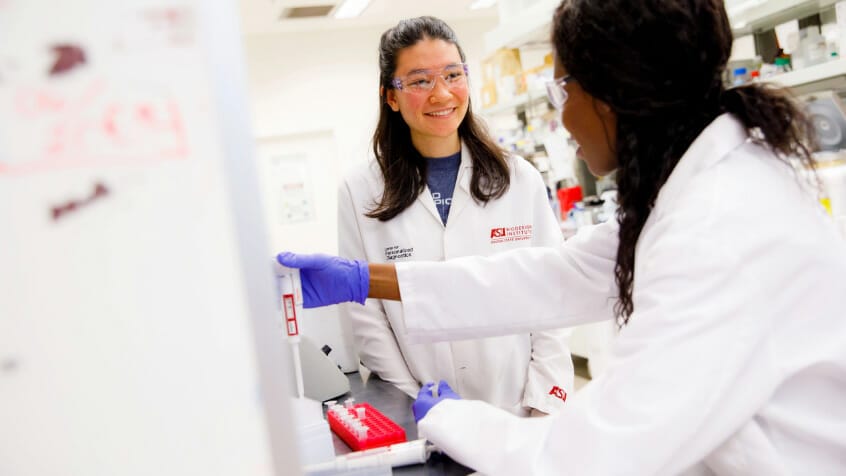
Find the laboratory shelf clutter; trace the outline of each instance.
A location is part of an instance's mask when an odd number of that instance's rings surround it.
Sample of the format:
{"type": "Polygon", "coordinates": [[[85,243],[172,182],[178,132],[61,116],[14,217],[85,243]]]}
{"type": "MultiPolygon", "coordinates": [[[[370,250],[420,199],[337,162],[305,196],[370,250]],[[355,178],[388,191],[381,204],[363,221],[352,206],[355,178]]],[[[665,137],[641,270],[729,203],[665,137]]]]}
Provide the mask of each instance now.
{"type": "Polygon", "coordinates": [[[737,37],[770,27],[794,19],[810,15],[818,12],[837,3],[839,0],[726,0],[725,4],[735,37],[737,37]]]}
{"type": "Polygon", "coordinates": [[[494,105],[482,108],[482,114],[489,116],[502,113],[513,113],[515,109],[529,107],[547,101],[547,95],[545,89],[537,87],[538,88],[532,88],[525,92],[504,100],[494,105]]]}
{"type": "MultiPolygon", "coordinates": [[[[484,38],[486,51],[492,55],[497,51],[504,49],[544,48],[551,50],[549,36],[552,14],[560,0],[511,0],[503,3],[512,5],[511,10],[515,13],[506,17],[497,27],[485,34],[484,38]]],[[[735,38],[772,28],[781,23],[835,8],[846,17],[846,3],[833,0],[727,0],[726,5],[735,38]]],[[[777,85],[791,88],[795,94],[800,95],[827,89],[846,89],[846,59],[835,59],[826,62],[799,69],[768,78],[764,81],[777,85]]],[[[527,92],[501,98],[496,104],[485,105],[480,112],[487,116],[509,113],[513,114],[545,101],[545,91],[540,87],[530,87],[527,92]]],[[[846,18],[838,20],[842,37],[846,28],[846,18]]],[[[846,44],[846,38],[841,38],[840,45],[846,44]]]]}
{"type": "MultiPolygon", "coordinates": [[[[776,86],[791,88],[795,94],[800,95],[817,91],[831,89],[846,90],[846,58],[838,59],[781,74],[763,80],[776,86]]],[[[507,113],[512,114],[516,111],[547,101],[545,90],[538,87],[512,97],[494,105],[481,108],[481,114],[488,116],[507,113]]]]}

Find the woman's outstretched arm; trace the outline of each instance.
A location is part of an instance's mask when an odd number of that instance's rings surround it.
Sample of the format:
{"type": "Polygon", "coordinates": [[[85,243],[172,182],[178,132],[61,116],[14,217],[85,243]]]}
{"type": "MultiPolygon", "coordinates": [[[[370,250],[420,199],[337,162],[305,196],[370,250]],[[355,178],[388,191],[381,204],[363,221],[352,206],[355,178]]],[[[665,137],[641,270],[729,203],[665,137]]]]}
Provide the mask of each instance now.
{"type": "Polygon", "coordinates": [[[401,301],[401,298],[395,264],[368,263],[370,276],[368,297],[397,301],[401,301]]]}

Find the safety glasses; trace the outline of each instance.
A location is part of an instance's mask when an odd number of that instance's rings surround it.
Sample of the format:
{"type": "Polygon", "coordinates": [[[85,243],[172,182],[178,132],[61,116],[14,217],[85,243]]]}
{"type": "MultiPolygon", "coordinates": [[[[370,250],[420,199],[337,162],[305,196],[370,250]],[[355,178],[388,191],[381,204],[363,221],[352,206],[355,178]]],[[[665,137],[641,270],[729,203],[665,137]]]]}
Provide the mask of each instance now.
{"type": "Polygon", "coordinates": [[[568,83],[575,80],[571,75],[566,75],[566,76],[549,81],[546,82],[546,88],[549,102],[558,110],[562,110],[568,97],[568,93],[563,87],[568,83]]]}
{"type": "Polygon", "coordinates": [[[392,80],[392,85],[397,89],[405,92],[414,93],[419,93],[431,91],[434,87],[438,77],[441,77],[450,89],[462,87],[467,87],[468,66],[464,63],[456,63],[447,66],[440,70],[416,70],[403,77],[397,77],[392,80]]]}

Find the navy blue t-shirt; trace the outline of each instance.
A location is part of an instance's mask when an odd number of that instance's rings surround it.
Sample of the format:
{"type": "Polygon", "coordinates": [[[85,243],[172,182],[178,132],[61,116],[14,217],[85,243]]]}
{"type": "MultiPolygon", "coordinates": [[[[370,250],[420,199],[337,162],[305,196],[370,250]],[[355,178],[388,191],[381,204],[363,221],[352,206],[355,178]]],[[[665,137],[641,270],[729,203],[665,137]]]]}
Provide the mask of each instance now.
{"type": "Polygon", "coordinates": [[[446,224],[451,204],[457,176],[461,161],[461,151],[457,153],[443,158],[426,158],[427,162],[427,183],[443,223],[446,224]]]}

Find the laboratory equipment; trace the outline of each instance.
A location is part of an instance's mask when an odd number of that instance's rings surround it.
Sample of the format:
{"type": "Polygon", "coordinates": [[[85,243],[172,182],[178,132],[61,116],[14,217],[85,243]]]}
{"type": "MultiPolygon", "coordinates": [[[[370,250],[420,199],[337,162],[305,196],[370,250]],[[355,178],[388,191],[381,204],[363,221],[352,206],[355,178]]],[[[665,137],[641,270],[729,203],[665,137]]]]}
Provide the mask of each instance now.
{"type": "Polygon", "coordinates": [[[812,124],[813,133],[816,140],[816,149],[824,151],[837,151],[846,148],[846,115],[843,103],[839,96],[832,91],[828,91],[814,94],[806,99],[805,110],[812,124]]]}
{"type": "Polygon", "coordinates": [[[733,70],[733,77],[732,84],[735,86],[739,86],[745,84],[749,79],[747,72],[747,68],[743,67],[738,67],[733,70]]]}
{"type": "Polygon", "coordinates": [[[300,357],[303,371],[304,393],[306,397],[322,402],[342,395],[350,391],[349,379],[339,368],[336,362],[324,353],[308,335],[302,334],[299,346],[300,357]]]}
{"type": "Polygon", "coordinates": [[[300,452],[301,464],[306,466],[335,460],[335,453],[333,440],[330,428],[323,415],[321,402],[308,398],[291,398],[291,403],[293,410],[293,420],[300,452]]]}
{"type": "Polygon", "coordinates": [[[274,260],[274,267],[277,278],[279,311],[285,326],[291,348],[297,392],[300,398],[307,397],[318,401],[322,401],[339,396],[349,391],[349,381],[334,362],[318,348],[316,344],[306,336],[301,334],[300,318],[303,314],[303,294],[299,270],[282,266],[274,260]]]}
{"type": "Polygon", "coordinates": [[[582,188],[576,184],[559,188],[557,192],[561,213],[561,219],[566,221],[567,214],[577,201],[581,201],[583,197],[582,188]]]}
{"type": "Polygon", "coordinates": [[[387,446],[406,441],[405,430],[389,418],[367,403],[354,404],[354,400],[350,398],[342,405],[328,401],[327,418],[330,427],[350,448],[357,451],[387,446]]]}
{"type": "Polygon", "coordinates": [[[777,57],[774,61],[775,68],[777,73],[787,73],[792,71],[793,69],[790,58],[781,57],[777,57]]]}
{"type": "MultiPolygon", "coordinates": [[[[304,397],[304,389],[302,367],[299,349],[300,338],[296,310],[296,298],[294,284],[294,276],[298,274],[298,270],[292,269],[288,269],[282,274],[278,276],[279,288],[281,296],[280,301],[280,307],[285,324],[289,342],[291,346],[296,383],[297,393],[300,399],[304,397]]],[[[301,296],[301,290],[297,294],[301,296]]]]}
{"type": "Polygon", "coordinates": [[[413,440],[413,441],[394,444],[389,446],[359,451],[336,457],[334,461],[319,464],[309,465],[304,468],[307,474],[337,474],[334,472],[359,468],[394,467],[425,463],[431,453],[435,450],[435,446],[423,439],[413,440]]]}

